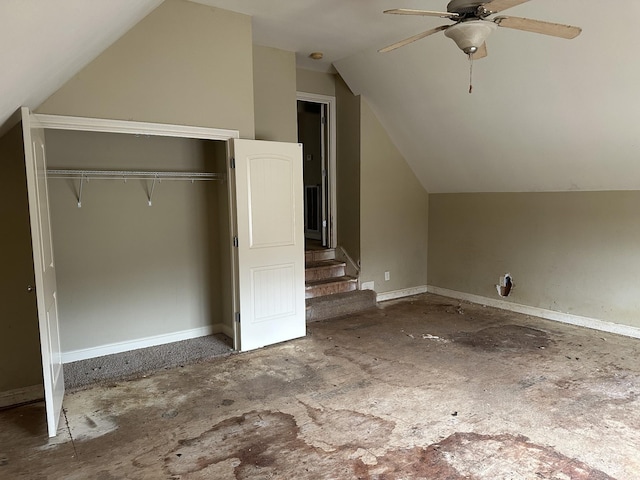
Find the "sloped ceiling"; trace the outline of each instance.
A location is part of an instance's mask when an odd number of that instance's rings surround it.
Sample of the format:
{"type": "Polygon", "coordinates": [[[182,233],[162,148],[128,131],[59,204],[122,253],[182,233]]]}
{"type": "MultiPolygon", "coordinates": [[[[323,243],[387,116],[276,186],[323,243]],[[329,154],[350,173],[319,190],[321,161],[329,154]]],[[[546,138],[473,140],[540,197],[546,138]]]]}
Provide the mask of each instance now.
{"type": "Polygon", "coordinates": [[[591,0],[532,0],[503,13],[583,27],[580,37],[569,41],[500,27],[488,40],[489,57],[474,63],[473,94],[468,94],[469,63],[453,42],[441,33],[387,54],[376,53],[380,47],[447,22],[438,18],[383,15],[382,10],[399,7],[446,10],[446,0],[340,0],[326,1],[199,0],[204,3],[253,15],[254,42],[297,52],[299,67],[325,69],[331,62],[354,92],[366,98],[428,192],[609,190],[613,189],[640,189],[640,62],[634,53],[640,43],[635,19],[640,18],[640,3],[636,0],[601,1],[591,0]],[[325,62],[313,63],[307,55],[316,49],[325,52],[325,62]]]}
{"type": "MultiPolygon", "coordinates": [[[[640,45],[633,20],[640,14],[640,2],[622,1],[604,5],[592,0],[534,0],[509,10],[507,14],[577,25],[583,28],[582,35],[571,41],[500,28],[488,40],[489,57],[473,63],[473,94],[468,93],[469,63],[451,40],[441,35],[422,40],[402,49],[383,55],[371,48],[337,61],[335,66],[353,90],[369,100],[398,147],[429,192],[609,190],[640,189],[640,62],[630,57],[629,46],[640,45]]],[[[428,19],[428,27],[439,25],[438,19],[428,19]]]]}
{"type": "Polygon", "coordinates": [[[2,0],[0,4],[0,98],[0,126],[21,106],[36,108],[75,74],[162,2],[157,0],[2,0]]]}
{"type": "MultiPolygon", "coordinates": [[[[254,43],[296,52],[299,67],[328,71],[335,67],[354,92],[366,98],[426,189],[431,192],[600,190],[615,189],[640,189],[640,62],[637,58],[638,39],[635,20],[640,17],[640,3],[636,0],[601,1],[589,0],[534,0],[509,10],[505,14],[581,26],[584,33],[570,41],[501,28],[488,39],[489,57],[473,63],[474,94],[468,94],[469,63],[452,41],[440,33],[388,54],[376,53],[380,47],[447,22],[443,19],[384,15],[382,10],[399,7],[444,10],[447,0],[197,0],[201,3],[252,15],[254,43]],[[318,50],[326,55],[320,63],[308,59],[308,53],[318,50]]],[[[4,0],[0,5],[0,60],[4,68],[0,77],[0,124],[21,105],[36,107],[67,80],[161,2],[157,0],[4,0]]]]}

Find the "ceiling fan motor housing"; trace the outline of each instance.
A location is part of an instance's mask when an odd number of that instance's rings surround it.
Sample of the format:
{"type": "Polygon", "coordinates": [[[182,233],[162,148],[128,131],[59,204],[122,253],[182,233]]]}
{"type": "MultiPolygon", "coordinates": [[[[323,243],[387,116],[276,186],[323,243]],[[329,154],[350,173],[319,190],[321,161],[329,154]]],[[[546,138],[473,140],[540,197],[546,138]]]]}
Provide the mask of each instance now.
{"type": "Polygon", "coordinates": [[[491,21],[475,20],[461,22],[453,25],[444,31],[445,36],[454,40],[457,45],[465,54],[469,55],[475,53],[483,44],[488,36],[497,28],[497,24],[491,21]]]}
{"type": "Polygon", "coordinates": [[[447,12],[453,13],[457,13],[463,16],[470,14],[475,15],[479,7],[487,3],[487,0],[482,1],[476,0],[451,0],[447,6],[447,12]]]}

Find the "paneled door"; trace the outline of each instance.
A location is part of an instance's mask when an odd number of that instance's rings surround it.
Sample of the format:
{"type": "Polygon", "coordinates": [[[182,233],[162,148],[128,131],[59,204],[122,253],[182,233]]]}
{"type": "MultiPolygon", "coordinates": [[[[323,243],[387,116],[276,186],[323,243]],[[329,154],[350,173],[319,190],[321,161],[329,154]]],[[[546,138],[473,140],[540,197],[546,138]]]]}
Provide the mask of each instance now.
{"type": "Polygon", "coordinates": [[[30,221],[35,277],[35,285],[41,348],[48,433],[52,437],[56,435],[61,413],[64,394],[64,384],[57,307],[56,279],[49,212],[49,206],[46,173],[46,158],[44,130],[38,126],[37,120],[32,116],[26,107],[21,109],[30,221]]]}
{"type": "Polygon", "coordinates": [[[230,146],[230,184],[233,188],[232,199],[235,220],[236,314],[237,349],[245,351],[304,336],[306,331],[304,283],[304,243],[302,153],[302,144],[233,139],[230,146]]]}

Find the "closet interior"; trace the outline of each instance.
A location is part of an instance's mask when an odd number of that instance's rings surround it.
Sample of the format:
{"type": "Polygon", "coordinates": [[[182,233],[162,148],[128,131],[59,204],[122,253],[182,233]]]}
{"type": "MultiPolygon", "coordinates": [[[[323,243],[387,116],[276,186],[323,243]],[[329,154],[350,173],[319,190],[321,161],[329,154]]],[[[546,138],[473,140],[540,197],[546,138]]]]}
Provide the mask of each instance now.
{"type": "Polygon", "coordinates": [[[46,143],[49,198],[58,294],[58,311],[63,363],[222,332],[233,339],[232,290],[230,228],[225,141],[146,135],[46,129],[46,143]]]}

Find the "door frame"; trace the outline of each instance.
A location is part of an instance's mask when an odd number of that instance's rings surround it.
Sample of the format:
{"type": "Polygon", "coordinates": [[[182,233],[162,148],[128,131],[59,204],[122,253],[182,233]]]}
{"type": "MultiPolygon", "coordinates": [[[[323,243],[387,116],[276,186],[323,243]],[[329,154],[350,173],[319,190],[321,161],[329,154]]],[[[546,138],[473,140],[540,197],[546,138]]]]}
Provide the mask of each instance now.
{"type": "Polygon", "coordinates": [[[56,274],[52,238],[46,165],[46,152],[43,128],[26,107],[21,107],[21,113],[25,166],[33,258],[33,265],[42,368],[48,437],[54,437],[57,433],[62,414],[65,391],[57,301],[56,274]]]}
{"type": "Polygon", "coordinates": [[[327,121],[326,126],[328,133],[328,144],[326,149],[327,159],[326,163],[327,167],[327,173],[326,178],[328,194],[329,213],[328,230],[328,248],[337,248],[337,187],[336,174],[337,170],[336,161],[336,97],[332,96],[303,92],[297,92],[296,99],[300,101],[323,104],[327,109],[327,121]]]}

